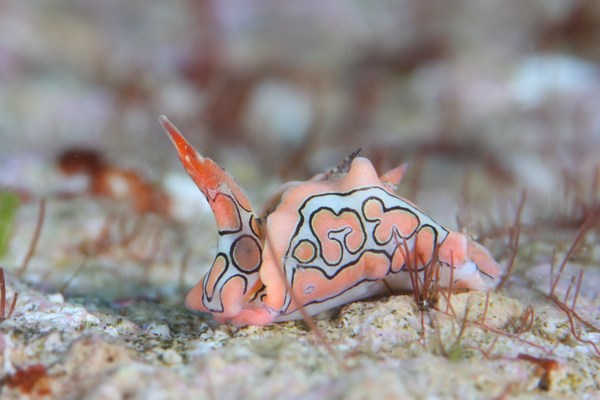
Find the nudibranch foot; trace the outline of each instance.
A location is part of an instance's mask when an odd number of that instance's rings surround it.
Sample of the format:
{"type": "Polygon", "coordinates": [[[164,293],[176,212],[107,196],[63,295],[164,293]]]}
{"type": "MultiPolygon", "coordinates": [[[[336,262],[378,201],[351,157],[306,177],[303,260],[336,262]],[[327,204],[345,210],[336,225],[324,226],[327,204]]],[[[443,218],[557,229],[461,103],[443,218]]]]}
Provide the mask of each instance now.
{"type": "Polygon", "coordinates": [[[234,317],[228,318],[221,317],[214,313],[215,320],[220,323],[230,323],[235,326],[245,326],[249,325],[262,326],[268,325],[275,322],[274,314],[272,313],[263,306],[261,307],[252,306],[244,309],[234,317]]]}
{"type": "Polygon", "coordinates": [[[504,271],[484,247],[459,233],[450,231],[437,223],[411,203],[393,193],[407,170],[404,164],[379,176],[369,160],[354,154],[333,170],[320,174],[305,182],[290,182],[283,185],[270,200],[260,216],[255,213],[245,193],[236,180],[217,164],[197,153],[181,134],[165,117],[160,117],[161,124],[171,139],[186,170],[205,196],[213,212],[219,233],[216,258],[209,271],[187,295],[186,304],[190,309],[211,313],[218,322],[239,325],[262,325],[301,318],[301,309],[310,315],[354,301],[400,289],[411,289],[415,270],[423,280],[424,271],[434,265],[439,268],[434,280],[437,286],[478,290],[493,290],[504,271]]]}

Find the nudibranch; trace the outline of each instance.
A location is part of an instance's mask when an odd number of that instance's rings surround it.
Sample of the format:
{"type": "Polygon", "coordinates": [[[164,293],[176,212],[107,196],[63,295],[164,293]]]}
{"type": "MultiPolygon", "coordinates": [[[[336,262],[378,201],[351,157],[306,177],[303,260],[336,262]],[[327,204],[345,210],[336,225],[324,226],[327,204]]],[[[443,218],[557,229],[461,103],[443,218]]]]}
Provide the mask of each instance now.
{"type": "Polygon", "coordinates": [[[216,257],[209,271],[186,296],[186,306],[193,310],[211,313],[219,323],[231,322],[235,325],[261,325],[302,318],[301,307],[310,315],[353,301],[411,287],[411,272],[417,271],[422,274],[425,267],[436,261],[439,266],[435,279],[438,286],[488,291],[495,287],[504,271],[485,248],[461,234],[442,227],[408,201],[393,193],[405,172],[405,166],[398,167],[379,177],[370,161],[361,157],[354,157],[329,172],[320,174],[305,182],[288,182],[274,195],[261,215],[255,213],[246,195],[235,179],[216,163],[198,153],[166,117],[161,116],[160,122],[173,143],[186,170],[206,198],[214,214],[219,234],[216,257]]]}

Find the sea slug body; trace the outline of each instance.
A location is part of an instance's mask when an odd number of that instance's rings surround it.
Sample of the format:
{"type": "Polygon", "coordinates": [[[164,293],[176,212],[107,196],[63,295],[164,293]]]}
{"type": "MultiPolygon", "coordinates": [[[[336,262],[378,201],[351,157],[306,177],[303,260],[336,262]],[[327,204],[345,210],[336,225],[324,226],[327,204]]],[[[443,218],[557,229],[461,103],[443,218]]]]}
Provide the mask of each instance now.
{"type": "Polygon", "coordinates": [[[274,195],[261,215],[255,213],[246,195],[234,178],[213,161],[198,154],[175,127],[163,116],[159,120],[175,146],[184,167],[206,198],[214,214],[219,234],[217,254],[210,270],[186,297],[186,304],[190,309],[210,313],[221,323],[230,322],[236,325],[262,325],[301,318],[300,307],[311,315],[343,304],[395,290],[411,288],[410,267],[420,272],[433,262],[439,263],[439,271],[435,279],[438,286],[478,290],[494,289],[504,271],[484,247],[463,235],[442,227],[411,203],[393,194],[404,173],[405,165],[396,168],[379,177],[369,159],[355,156],[328,173],[320,174],[305,182],[288,182],[274,195]]]}

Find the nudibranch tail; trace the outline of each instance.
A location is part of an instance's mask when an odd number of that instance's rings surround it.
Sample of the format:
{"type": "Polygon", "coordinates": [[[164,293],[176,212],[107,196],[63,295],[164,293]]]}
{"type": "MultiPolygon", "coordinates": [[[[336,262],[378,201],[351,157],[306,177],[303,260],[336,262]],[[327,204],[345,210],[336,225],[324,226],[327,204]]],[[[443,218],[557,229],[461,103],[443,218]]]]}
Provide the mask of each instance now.
{"type": "Polygon", "coordinates": [[[486,290],[493,289],[499,282],[505,271],[503,269],[495,260],[487,249],[480,244],[471,240],[468,240],[467,247],[467,254],[469,258],[476,266],[479,273],[478,275],[482,283],[480,290],[486,290]]]}
{"type": "MultiPolygon", "coordinates": [[[[498,283],[504,271],[500,265],[496,262],[487,249],[478,243],[471,240],[461,233],[454,232],[450,232],[446,239],[442,244],[438,254],[439,260],[445,267],[454,267],[452,287],[458,288],[466,288],[476,290],[486,290],[493,289],[498,283]]],[[[445,278],[449,279],[450,271],[444,271],[445,278]]],[[[442,286],[450,286],[450,282],[442,282],[442,286]]]]}
{"type": "Polygon", "coordinates": [[[253,296],[262,286],[259,277],[259,271],[262,261],[263,238],[260,223],[246,195],[236,180],[221,167],[210,159],[201,156],[166,117],[161,116],[159,121],[173,143],[186,170],[206,198],[213,212],[219,234],[218,253],[209,272],[199,284],[190,291],[186,299],[186,305],[191,309],[210,312],[225,319],[235,316],[248,306],[253,296]]]}

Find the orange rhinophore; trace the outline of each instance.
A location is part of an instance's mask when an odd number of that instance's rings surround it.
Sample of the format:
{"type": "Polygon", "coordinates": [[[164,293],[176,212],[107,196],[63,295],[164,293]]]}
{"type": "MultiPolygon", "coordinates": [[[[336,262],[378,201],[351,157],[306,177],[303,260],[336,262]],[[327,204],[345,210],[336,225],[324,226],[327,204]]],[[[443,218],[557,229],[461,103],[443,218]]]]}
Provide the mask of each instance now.
{"type": "Polygon", "coordinates": [[[434,262],[440,267],[433,278],[438,286],[482,290],[494,289],[504,271],[484,247],[468,239],[465,235],[445,229],[409,202],[394,194],[394,190],[404,175],[405,166],[398,167],[379,177],[368,159],[360,157],[351,158],[335,169],[304,182],[292,182],[285,184],[268,203],[261,217],[254,212],[246,195],[234,178],[213,161],[198,154],[172,124],[163,115],[159,120],[176,147],[185,168],[206,198],[215,216],[219,233],[217,254],[209,273],[187,294],[186,305],[191,309],[211,313],[217,321],[243,325],[262,325],[301,318],[300,307],[311,315],[353,301],[386,293],[391,289],[411,289],[411,267],[421,273],[434,262]]]}

